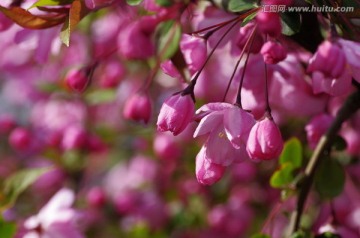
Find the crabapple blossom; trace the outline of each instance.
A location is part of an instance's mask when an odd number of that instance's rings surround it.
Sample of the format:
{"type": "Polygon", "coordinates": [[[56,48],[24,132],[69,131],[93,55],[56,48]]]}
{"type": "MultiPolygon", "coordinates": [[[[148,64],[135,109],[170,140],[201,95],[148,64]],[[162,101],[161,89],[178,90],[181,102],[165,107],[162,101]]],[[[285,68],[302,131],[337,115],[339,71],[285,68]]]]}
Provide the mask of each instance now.
{"type": "Polygon", "coordinates": [[[278,157],[282,151],[283,147],[283,142],[280,130],[279,129],[273,120],[266,117],[266,118],[262,120],[257,122],[252,128],[250,132],[248,141],[246,149],[251,159],[255,159],[266,160],[274,159],[278,157]]]}
{"type": "Polygon", "coordinates": [[[180,134],[187,126],[193,119],[194,111],[195,108],[194,103],[190,95],[181,95],[181,92],[172,96],[165,101],[162,106],[160,110],[157,122],[157,128],[159,132],[169,131],[176,135],[180,134]]]}
{"type": "Polygon", "coordinates": [[[152,111],[152,105],[151,100],[148,94],[149,93],[145,93],[139,92],[140,93],[136,93],[129,98],[126,102],[123,110],[123,114],[124,118],[129,119],[136,121],[143,122],[146,124],[148,123],[151,117],[152,111]]]}
{"type": "Polygon", "coordinates": [[[88,204],[94,207],[100,207],[105,204],[106,200],[105,194],[101,187],[92,187],[88,192],[86,197],[87,199],[88,204]]]}
{"type": "Polygon", "coordinates": [[[39,213],[30,217],[24,222],[24,226],[27,230],[27,232],[24,236],[24,238],[32,238],[53,237],[66,238],[64,237],[82,238],[84,237],[78,229],[76,223],[80,216],[79,212],[71,207],[75,200],[75,195],[73,191],[67,188],[63,188],[57,192],[51,199],[39,212],[39,213]]]}
{"type": "Polygon", "coordinates": [[[9,143],[15,151],[16,150],[21,151],[25,151],[29,149],[31,145],[32,137],[31,133],[28,129],[20,127],[17,127],[10,133],[9,138],[9,143]]]}
{"type": "Polygon", "coordinates": [[[263,56],[265,63],[270,64],[275,64],[285,59],[287,54],[287,53],[284,47],[279,43],[271,41],[268,41],[263,45],[261,49],[261,53],[263,56]]]}
{"type": "Polygon", "coordinates": [[[342,75],[345,70],[345,67],[347,62],[344,51],[338,43],[326,40],[319,46],[316,52],[313,57],[309,61],[309,65],[307,71],[311,73],[317,71],[322,73],[325,77],[332,78],[338,78],[342,75]]]}
{"type": "Polygon", "coordinates": [[[211,162],[206,158],[205,147],[202,147],[200,151],[196,157],[196,175],[198,182],[204,185],[211,185],[219,181],[222,177],[224,173],[225,169],[225,167],[219,164],[216,164],[211,162]]]}
{"type": "Polygon", "coordinates": [[[360,45],[358,42],[342,39],[337,39],[339,40],[337,42],[341,45],[342,49],[345,54],[346,59],[351,72],[352,77],[358,82],[360,83],[360,62],[359,64],[360,55],[359,51],[360,49],[360,45]]]}
{"type": "Polygon", "coordinates": [[[261,33],[266,34],[274,38],[277,38],[281,33],[282,28],[281,23],[280,17],[278,13],[261,11],[257,14],[256,19],[257,24],[258,22],[258,27],[261,33]]]}
{"type": "Polygon", "coordinates": [[[79,68],[75,68],[71,70],[70,70],[65,77],[65,82],[68,86],[69,88],[78,93],[82,93],[85,89],[88,83],[89,83],[89,79],[87,74],[83,68],[77,69],[79,68]]]}
{"type": "Polygon", "coordinates": [[[248,157],[246,153],[245,148],[248,138],[250,130],[255,123],[253,116],[249,113],[237,107],[237,106],[226,103],[210,103],[203,106],[197,110],[197,113],[201,119],[200,123],[194,133],[194,137],[203,135],[207,135],[207,139],[204,145],[205,149],[205,156],[210,162],[226,166],[230,165],[231,163],[243,160],[248,157]]]}

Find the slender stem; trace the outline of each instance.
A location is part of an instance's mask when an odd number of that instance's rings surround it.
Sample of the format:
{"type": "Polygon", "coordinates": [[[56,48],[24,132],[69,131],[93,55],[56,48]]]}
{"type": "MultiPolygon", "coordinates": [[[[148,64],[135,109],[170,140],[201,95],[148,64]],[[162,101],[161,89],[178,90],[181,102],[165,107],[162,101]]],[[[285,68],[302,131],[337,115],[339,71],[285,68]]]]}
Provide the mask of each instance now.
{"type": "Polygon", "coordinates": [[[266,106],[265,111],[266,109],[266,116],[270,119],[272,120],[271,109],[269,101],[269,94],[268,90],[269,92],[268,83],[268,72],[267,65],[264,61],[265,75],[265,96],[266,106]]]}
{"type": "MultiPolygon", "coordinates": [[[[236,64],[230,79],[227,85],[227,87],[222,101],[224,102],[225,100],[234,77],[238,67],[241,61],[244,54],[245,54],[245,50],[247,49],[250,42],[253,41],[254,36],[256,31],[256,26],[255,26],[251,33],[249,38],[247,40],[243,48],[239,58],[236,64]]],[[[251,49],[251,47],[250,46],[249,53],[251,49]]],[[[241,78],[241,82],[243,79],[244,78],[241,78]]]]}
{"type": "Polygon", "coordinates": [[[208,27],[203,28],[197,31],[192,32],[191,34],[194,35],[201,33],[205,31],[207,31],[215,28],[219,28],[219,27],[221,28],[226,25],[230,23],[239,19],[239,16],[236,17],[230,20],[219,23],[208,27]]]}
{"type": "Polygon", "coordinates": [[[203,70],[209,61],[211,57],[217,48],[225,37],[235,26],[241,19],[239,18],[233,23],[221,37],[214,47],[213,48],[206,59],[206,60],[202,66],[197,72],[191,81],[187,88],[186,88],[182,91],[182,95],[185,95],[190,94],[193,100],[195,101],[194,90],[197,80],[203,70]]]}
{"type": "MultiPolygon", "coordinates": [[[[241,96],[241,92],[243,85],[244,78],[247,65],[250,54],[250,50],[251,50],[253,44],[253,40],[251,40],[250,43],[249,50],[245,60],[243,69],[241,77],[237,94],[236,103],[241,109],[242,107],[241,96]]],[[[255,25],[252,33],[251,38],[253,38],[255,34],[257,26],[258,25],[255,25]]]]}
{"type": "Polygon", "coordinates": [[[290,232],[295,233],[299,228],[302,215],[306,201],[312,185],[317,166],[324,157],[323,155],[328,151],[329,151],[334,141],[333,141],[341,127],[342,123],[349,119],[360,107],[360,90],[358,90],[350,95],[342,106],[338,112],[336,117],[334,121],[328,130],[325,135],[322,136],[314,152],[311,157],[309,162],[305,170],[304,177],[303,181],[301,185],[297,201],[297,205],[296,209],[293,213],[290,222],[290,232]]]}

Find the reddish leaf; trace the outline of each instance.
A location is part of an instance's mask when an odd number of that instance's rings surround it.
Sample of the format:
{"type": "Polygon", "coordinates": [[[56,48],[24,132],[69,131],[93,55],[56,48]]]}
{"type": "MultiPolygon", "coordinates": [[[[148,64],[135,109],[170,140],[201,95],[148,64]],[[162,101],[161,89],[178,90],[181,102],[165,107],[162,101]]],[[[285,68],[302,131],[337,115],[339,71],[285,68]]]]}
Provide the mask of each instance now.
{"type": "Polygon", "coordinates": [[[67,17],[60,34],[60,37],[62,41],[65,45],[69,46],[70,42],[70,35],[80,21],[88,12],[87,8],[81,0],[75,0],[71,5],[69,13],[69,16],[67,17]]]}
{"type": "Polygon", "coordinates": [[[44,29],[53,27],[62,23],[65,21],[65,15],[60,15],[50,17],[48,16],[38,16],[34,15],[27,11],[19,7],[3,8],[5,7],[0,6],[0,10],[3,14],[9,18],[17,24],[25,28],[34,29],[44,29]]]}

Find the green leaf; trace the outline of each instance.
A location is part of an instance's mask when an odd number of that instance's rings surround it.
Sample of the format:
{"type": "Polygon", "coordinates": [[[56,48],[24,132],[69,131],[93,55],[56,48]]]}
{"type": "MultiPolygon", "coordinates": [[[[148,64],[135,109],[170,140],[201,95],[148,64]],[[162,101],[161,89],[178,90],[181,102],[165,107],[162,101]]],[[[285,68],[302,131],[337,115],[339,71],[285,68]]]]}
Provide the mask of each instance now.
{"type": "Polygon", "coordinates": [[[158,55],[160,55],[160,60],[162,61],[171,58],[176,52],[179,46],[180,41],[181,37],[181,28],[179,24],[174,21],[170,21],[164,22],[160,27],[160,36],[158,50],[158,55]]]}
{"type": "Polygon", "coordinates": [[[29,9],[31,9],[35,7],[50,6],[58,6],[70,4],[75,0],[39,0],[33,4],[29,9]]]}
{"type": "Polygon", "coordinates": [[[46,167],[48,168],[25,169],[18,172],[12,175],[8,178],[5,181],[3,185],[3,192],[2,196],[0,200],[0,208],[3,209],[8,207],[14,204],[18,196],[24,191],[32,184],[42,175],[52,169],[53,168],[46,167]]]}
{"type": "Polygon", "coordinates": [[[303,155],[301,142],[296,138],[294,137],[285,142],[284,148],[280,156],[279,163],[283,165],[284,164],[289,163],[294,167],[292,168],[297,168],[301,167],[303,155]]]}
{"type": "Polygon", "coordinates": [[[0,220],[0,230],[1,238],[13,238],[16,232],[16,228],[17,228],[15,223],[11,223],[0,220]]]}
{"type": "Polygon", "coordinates": [[[97,90],[86,94],[86,101],[91,105],[103,104],[106,103],[114,101],[116,98],[116,91],[112,89],[104,89],[102,90],[97,90]]]}
{"type": "Polygon", "coordinates": [[[295,34],[300,31],[302,19],[301,21],[301,14],[291,12],[293,13],[281,13],[281,19],[282,29],[282,33],[285,35],[291,36],[291,35],[295,34]]]}
{"type": "Polygon", "coordinates": [[[156,3],[161,6],[166,7],[172,6],[173,5],[173,1],[171,0],[156,0],[156,3]]]}
{"type": "Polygon", "coordinates": [[[143,0],[126,0],[126,1],[129,5],[136,6],[134,5],[139,5],[143,0]]]}
{"type": "Polygon", "coordinates": [[[314,238],[341,238],[341,236],[337,234],[335,234],[331,232],[327,232],[323,233],[319,235],[318,235],[314,238]]]}
{"type": "Polygon", "coordinates": [[[258,12],[255,12],[249,15],[242,21],[241,26],[244,26],[248,23],[255,18],[258,12]]]}
{"type": "Polygon", "coordinates": [[[335,160],[327,157],[325,157],[319,167],[315,176],[315,187],[322,197],[327,198],[334,198],[342,193],[345,182],[345,173],[343,167],[335,160]]]}
{"type": "Polygon", "coordinates": [[[270,185],[275,188],[282,188],[288,185],[292,182],[294,178],[293,173],[294,167],[289,163],[282,165],[281,169],[277,170],[272,176],[270,180],[270,185]]]}
{"type": "Polygon", "coordinates": [[[260,233],[259,233],[252,235],[251,238],[271,238],[269,235],[260,233]]]}
{"type": "Polygon", "coordinates": [[[84,2],[80,0],[74,0],[74,1],[71,6],[69,12],[69,16],[67,17],[65,22],[60,33],[60,38],[63,43],[67,46],[71,45],[70,44],[70,36],[72,31],[73,31],[80,21],[88,12],[84,2]]]}
{"type": "Polygon", "coordinates": [[[229,11],[234,12],[239,12],[251,9],[257,6],[256,3],[258,2],[255,0],[230,0],[229,5],[228,4],[229,11]]]}

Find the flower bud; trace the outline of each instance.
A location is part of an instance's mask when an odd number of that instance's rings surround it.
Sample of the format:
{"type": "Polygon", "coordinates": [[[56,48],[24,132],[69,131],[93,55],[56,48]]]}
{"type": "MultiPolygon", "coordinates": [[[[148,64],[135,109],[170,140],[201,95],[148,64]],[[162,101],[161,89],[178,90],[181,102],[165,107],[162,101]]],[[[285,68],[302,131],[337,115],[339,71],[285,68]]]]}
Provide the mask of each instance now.
{"type": "Polygon", "coordinates": [[[316,52],[313,57],[309,61],[309,65],[307,71],[310,72],[320,71],[327,77],[332,78],[338,78],[342,75],[345,70],[346,64],[347,62],[345,54],[342,49],[338,44],[326,40],[319,46],[316,52]]]}
{"type": "Polygon", "coordinates": [[[125,106],[123,112],[123,116],[127,119],[128,119],[140,122],[142,121],[146,124],[148,123],[151,117],[152,109],[152,105],[151,100],[148,94],[146,93],[137,93],[132,96],[125,102],[125,106]]]}
{"type": "Polygon", "coordinates": [[[287,55],[287,53],[284,47],[279,43],[271,41],[268,41],[263,45],[261,49],[261,53],[263,56],[265,63],[270,64],[275,64],[285,59],[287,55]]]}
{"type": "Polygon", "coordinates": [[[100,207],[105,204],[106,200],[105,194],[103,190],[99,187],[92,187],[88,192],[86,196],[87,201],[90,206],[96,207],[100,207]]]}
{"type": "Polygon", "coordinates": [[[65,81],[69,88],[78,93],[82,93],[85,89],[88,83],[89,79],[84,69],[71,69],[67,74],[65,78],[65,81]]]}
{"type": "Polygon", "coordinates": [[[14,150],[23,151],[28,150],[31,144],[31,134],[28,130],[24,128],[18,127],[12,131],[9,137],[9,143],[14,150]]]}
{"type": "Polygon", "coordinates": [[[175,135],[177,135],[183,131],[192,120],[193,118],[195,108],[194,103],[190,95],[186,95],[182,96],[181,94],[177,94],[172,96],[165,101],[162,106],[158,117],[157,124],[158,131],[164,132],[165,131],[171,131],[175,135]]]}
{"type": "Polygon", "coordinates": [[[218,164],[212,163],[206,159],[205,147],[202,147],[202,148],[196,157],[196,175],[198,182],[204,185],[211,185],[215,183],[221,179],[223,175],[225,170],[224,166],[218,164]]]}
{"type": "Polygon", "coordinates": [[[265,119],[256,123],[252,128],[250,132],[249,137],[247,144],[247,151],[251,159],[269,160],[276,158],[281,154],[283,147],[283,142],[280,130],[279,129],[273,120],[268,119],[270,118],[265,118],[265,119]]]}
{"type": "MultiPolygon", "coordinates": [[[[249,23],[243,27],[241,27],[239,32],[237,36],[236,45],[241,49],[243,49],[245,46],[247,41],[250,36],[252,31],[255,26],[256,25],[251,22],[249,23]]],[[[264,43],[263,37],[260,35],[258,31],[257,31],[254,36],[252,46],[250,50],[250,52],[256,54],[260,52],[261,48],[264,43]]]]}
{"type": "Polygon", "coordinates": [[[268,12],[259,12],[256,17],[256,22],[257,20],[259,30],[264,34],[268,34],[270,36],[275,38],[279,36],[281,33],[282,29],[280,17],[278,13],[268,12]]]}

